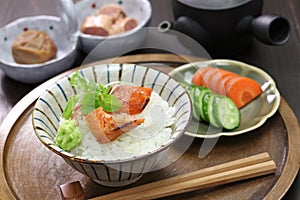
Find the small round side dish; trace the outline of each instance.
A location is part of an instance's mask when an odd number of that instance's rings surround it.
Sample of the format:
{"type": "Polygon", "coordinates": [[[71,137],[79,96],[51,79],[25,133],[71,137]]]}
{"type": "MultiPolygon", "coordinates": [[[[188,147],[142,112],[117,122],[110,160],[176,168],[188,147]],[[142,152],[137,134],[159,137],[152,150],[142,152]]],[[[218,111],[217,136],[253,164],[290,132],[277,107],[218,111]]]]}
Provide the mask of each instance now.
{"type": "MultiPolygon", "coordinates": [[[[48,90],[41,94],[36,103],[32,115],[32,121],[34,130],[36,135],[41,142],[54,153],[61,157],[71,166],[76,170],[89,177],[96,182],[103,185],[116,187],[127,185],[135,182],[142,177],[142,175],[154,169],[164,157],[169,147],[175,144],[183,135],[191,120],[191,102],[189,96],[186,91],[177,81],[161,71],[146,67],[132,64],[106,64],[87,67],[77,71],[85,78],[102,84],[106,84],[118,81],[130,83],[139,86],[149,87],[163,98],[170,106],[175,107],[174,114],[175,121],[171,128],[171,136],[167,138],[166,142],[150,152],[125,158],[114,158],[99,159],[82,157],[63,150],[56,145],[53,138],[56,136],[63,110],[66,105],[69,98],[77,93],[75,89],[70,85],[70,80],[71,74],[63,78],[51,86],[48,90]]],[[[139,148],[145,148],[143,145],[139,148]]]]}
{"type": "Polygon", "coordinates": [[[190,83],[193,75],[197,69],[209,66],[227,70],[246,77],[252,78],[260,84],[262,90],[262,94],[256,98],[251,102],[245,106],[240,109],[241,115],[241,119],[240,126],[236,129],[229,131],[224,130],[215,128],[209,124],[202,122],[200,122],[195,119],[194,118],[185,134],[195,137],[202,138],[216,138],[222,136],[233,136],[241,134],[246,133],[260,127],[265,123],[267,119],[274,115],[278,109],[280,104],[280,94],[272,77],[262,70],[258,68],[242,62],[231,60],[226,60],[216,59],[218,60],[213,60],[201,62],[196,62],[183,65],[173,70],[169,74],[178,81],[183,82],[190,83]]]}
{"type": "Polygon", "coordinates": [[[17,81],[30,84],[39,83],[46,80],[51,77],[70,68],[76,59],[77,51],[78,36],[75,34],[69,34],[59,17],[53,16],[39,15],[41,16],[26,17],[18,19],[5,26],[0,29],[0,52],[1,50],[0,59],[0,65],[7,76],[17,81]],[[57,53],[55,58],[43,63],[37,64],[22,64],[16,63],[12,55],[12,43],[18,35],[24,31],[33,30],[31,29],[42,31],[48,34],[57,47],[57,53]]]}
{"type": "Polygon", "coordinates": [[[83,0],[75,3],[75,9],[79,28],[81,27],[85,19],[89,16],[94,15],[99,8],[107,4],[116,4],[120,6],[128,17],[132,17],[137,20],[138,24],[135,28],[124,33],[107,36],[98,36],[81,33],[80,31],[79,38],[81,46],[81,50],[86,54],[90,52],[96,47],[98,52],[97,58],[104,58],[116,56],[120,56],[129,51],[135,50],[141,45],[144,40],[146,36],[146,31],[138,31],[145,26],[150,19],[152,14],[152,10],[151,5],[148,0],[83,0]]]}

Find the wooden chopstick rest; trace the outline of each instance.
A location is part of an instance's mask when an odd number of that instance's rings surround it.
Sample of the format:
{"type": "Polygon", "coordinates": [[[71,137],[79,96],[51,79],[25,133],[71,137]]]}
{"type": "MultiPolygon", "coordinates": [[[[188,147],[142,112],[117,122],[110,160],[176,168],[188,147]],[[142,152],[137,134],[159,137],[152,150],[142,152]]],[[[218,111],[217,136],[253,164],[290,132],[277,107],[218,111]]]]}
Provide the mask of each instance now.
{"type": "Polygon", "coordinates": [[[272,173],[276,172],[276,166],[274,162],[270,160],[270,157],[268,153],[262,153],[256,155],[229,162],[211,167],[199,170],[182,175],[177,176],[143,185],[132,188],[93,198],[93,200],[128,199],[132,200],[137,199],[152,199],[159,198],[191,191],[204,188],[205,187],[214,186],[255,177],[272,173]]]}
{"type": "Polygon", "coordinates": [[[84,192],[79,181],[74,181],[76,182],[67,183],[63,185],[60,186],[60,189],[62,197],[63,200],[85,200],[84,192]]]}

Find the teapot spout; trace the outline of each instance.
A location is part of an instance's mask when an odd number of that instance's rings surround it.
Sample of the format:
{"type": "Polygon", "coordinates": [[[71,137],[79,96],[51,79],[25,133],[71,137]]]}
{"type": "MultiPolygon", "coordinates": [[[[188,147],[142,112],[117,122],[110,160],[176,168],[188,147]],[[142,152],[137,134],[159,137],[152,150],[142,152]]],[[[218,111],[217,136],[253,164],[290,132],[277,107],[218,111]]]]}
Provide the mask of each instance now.
{"type": "Polygon", "coordinates": [[[190,18],[185,16],[181,16],[183,17],[179,17],[176,21],[162,21],[158,26],[158,31],[163,32],[167,32],[172,29],[173,30],[177,31],[189,36],[190,37],[199,43],[203,46],[207,48],[210,46],[211,40],[209,35],[207,31],[201,26],[196,22],[190,18]]]}
{"type": "Polygon", "coordinates": [[[252,20],[252,31],[256,38],[267,44],[276,45],[281,45],[287,42],[289,38],[290,34],[290,28],[289,24],[287,20],[281,17],[274,15],[263,15],[252,20]]]}
{"type": "Polygon", "coordinates": [[[238,26],[238,30],[241,32],[252,32],[252,33],[257,39],[266,44],[273,45],[281,45],[287,42],[289,38],[290,34],[290,27],[288,22],[285,18],[275,15],[271,15],[267,14],[269,15],[262,15],[256,18],[249,16],[241,20],[238,26]]]}

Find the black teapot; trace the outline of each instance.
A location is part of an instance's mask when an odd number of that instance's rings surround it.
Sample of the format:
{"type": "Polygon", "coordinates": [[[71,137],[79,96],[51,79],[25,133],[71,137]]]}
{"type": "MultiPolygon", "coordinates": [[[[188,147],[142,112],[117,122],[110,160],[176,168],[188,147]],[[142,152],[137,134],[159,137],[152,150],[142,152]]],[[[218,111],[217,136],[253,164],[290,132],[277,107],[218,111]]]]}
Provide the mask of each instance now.
{"type": "Polygon", "coordinates": [[[263,0],[171,0],[174,16],[177,21],[163,21],[158,26],[158,30],[162,32],[166,32],[171,29],[181,32],[191,37],[198,42],[213,56],[227,56],[237,54],[250,44],[253,37],[254,36],[263,43],[271,45],[281,45],[288,41],[290,33],[290,29],[288,21],[284,18],[276,15],[269,14],[261,15],[263,6],[263,0]]]}

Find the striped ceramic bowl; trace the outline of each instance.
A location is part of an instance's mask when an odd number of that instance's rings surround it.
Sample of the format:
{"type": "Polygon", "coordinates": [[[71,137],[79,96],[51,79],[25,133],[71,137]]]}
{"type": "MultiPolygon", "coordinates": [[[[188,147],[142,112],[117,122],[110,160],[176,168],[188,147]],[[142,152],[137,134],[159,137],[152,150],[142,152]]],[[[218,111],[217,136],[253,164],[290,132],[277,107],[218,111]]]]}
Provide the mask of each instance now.
{"type": "Polygon", "coordinates": [[[60,156],[71,166],[78,171],[94,180],[96,182],[108,186],[123,186],[134,182],[141,178],[143,174],[154,169],[167,152],[170,146],[174,144],[183,134],[187,128],[191,120],[191,104],[189,96],[185,90],[179,83],[168,75],[155,69],[131,64],[108,64],[104,65],[100,65],[84,68],[79,71],[81,75],[88,79],[92,79],[97,82],[104,84],[110,83],[116,81],[121,81],[133,83],[135,85],[150,87],[159,94],[162,98],[168,102],[169,106],[175,107],[175,122],[172,128],[172,135],[167,142],[150,152],[124,159],[99,160],[86,158],[75,155],[65,151],[55,145],[54,140],[58,129],[60,118],[69,98],[77,93],[75,89],[70,84],[70,78],[72,74],[62,79],[57,82],[40,96],[35,105],[32,119],[34,131],[41,142],[52,151],[60,156]]]}

